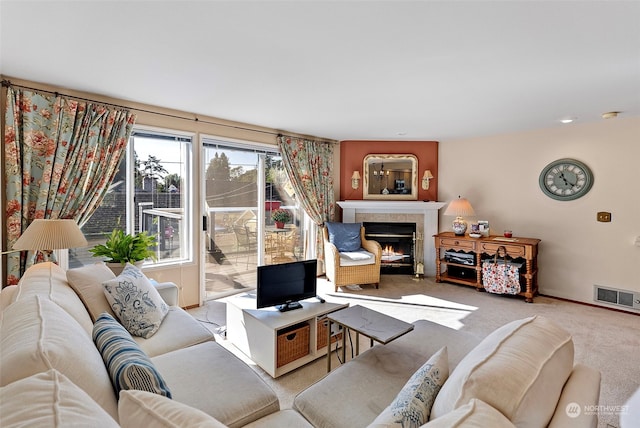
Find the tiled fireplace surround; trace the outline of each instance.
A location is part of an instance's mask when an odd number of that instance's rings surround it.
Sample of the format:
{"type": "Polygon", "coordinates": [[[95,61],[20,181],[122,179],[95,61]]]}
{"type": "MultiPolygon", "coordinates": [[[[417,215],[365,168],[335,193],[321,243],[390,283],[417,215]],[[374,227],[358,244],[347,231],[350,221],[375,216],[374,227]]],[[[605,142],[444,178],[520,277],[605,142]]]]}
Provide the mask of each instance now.
{"type": "Polygon", "coordinates": [[[436,272],[435,260],[436,256],[433,235],[438,234],[438,210],[446,204],[439,202],[358,200],[347,200],[337,202],[343,211],[342,221],[346,223],[361,222],[394,222],[415,223],[417,236],[423,238],[423,247],[422,258],[426,276],[435,276],[436,272]]]}

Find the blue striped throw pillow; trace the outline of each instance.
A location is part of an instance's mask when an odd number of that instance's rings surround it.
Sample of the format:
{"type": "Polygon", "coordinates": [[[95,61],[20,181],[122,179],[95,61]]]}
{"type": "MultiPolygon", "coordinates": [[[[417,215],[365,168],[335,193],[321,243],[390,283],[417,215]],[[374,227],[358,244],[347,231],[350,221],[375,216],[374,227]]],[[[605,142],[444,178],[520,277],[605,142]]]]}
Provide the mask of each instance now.
{"type": "Polygon", "coordinates": [[[171,393],[165,382],[149,358],[133,339],[128,331],[108,313],[102,313],[95,322],[93,329],[93,339],[103,359],[111,378],[116,394],[119,395],[120,390],[126,390],[130,389],[147,391],[171,398],[171,393]]]}

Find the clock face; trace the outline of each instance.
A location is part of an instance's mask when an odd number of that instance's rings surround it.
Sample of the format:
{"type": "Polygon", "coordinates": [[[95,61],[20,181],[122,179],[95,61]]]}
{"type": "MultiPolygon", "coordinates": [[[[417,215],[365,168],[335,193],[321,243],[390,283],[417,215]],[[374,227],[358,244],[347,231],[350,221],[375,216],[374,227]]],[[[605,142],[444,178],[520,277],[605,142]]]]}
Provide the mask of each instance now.
{"type": "Polygon", "coordinates": [[[554,199],[561,200],[573,200],[583,196],[590,190],[593,183],[593,175],[590,169],[584,164],[573,159],[559,159],[546,166],[541,172],[539,179],[539,184],[543,192],[548,196],[554,199]]]}

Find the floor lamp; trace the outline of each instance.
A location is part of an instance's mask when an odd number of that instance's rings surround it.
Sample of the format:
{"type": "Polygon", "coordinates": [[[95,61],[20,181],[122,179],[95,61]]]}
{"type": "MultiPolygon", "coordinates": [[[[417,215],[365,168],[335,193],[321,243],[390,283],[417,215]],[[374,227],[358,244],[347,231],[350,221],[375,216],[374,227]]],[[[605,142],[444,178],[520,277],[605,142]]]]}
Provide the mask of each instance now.
{"type": "Polygon", "coordinates": [[[72,219],[35,219],[13,245],[13,250],[23,251],[24,250],[33,250],[32,264],[36,262],[38,251],[45,255],[45,261],[56,262],[53,250],[74,248],[87,246],[88,243],[76,222],[72,219]]]}

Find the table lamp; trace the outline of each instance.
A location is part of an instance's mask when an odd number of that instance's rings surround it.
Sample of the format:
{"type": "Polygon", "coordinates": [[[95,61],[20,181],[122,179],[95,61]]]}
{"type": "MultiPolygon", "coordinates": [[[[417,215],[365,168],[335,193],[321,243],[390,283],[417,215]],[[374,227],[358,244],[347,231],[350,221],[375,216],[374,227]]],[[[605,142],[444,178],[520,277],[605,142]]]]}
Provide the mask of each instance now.
{"type": "Polygon", "coordinates": [[[13,245],[13,250],[34,250],[34,254],[32,259],[32,263],[36,261],[38,252],[42,252],[45,256],[45,261],[56,261],[52,250],[61,249],[66,249],[87,246],[88,243],[76,222],[72,219],[35,219],[13,245]]]}
{"type": "Polygon", "coordinates": [[[455,234],[462,237],[465,233],[467,228],[467,223],[462,216],[472,216],[476,214],[468,200],[459,196],[459,198],[450,202],[443,215],[452,216],[456,216],[452,224],[452,228],[455,234]]]}

